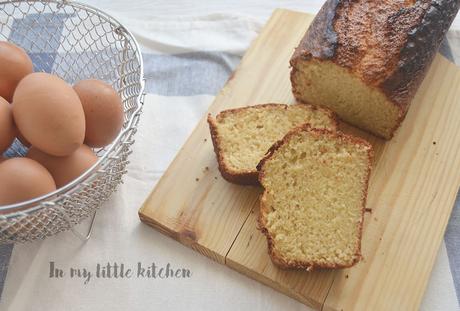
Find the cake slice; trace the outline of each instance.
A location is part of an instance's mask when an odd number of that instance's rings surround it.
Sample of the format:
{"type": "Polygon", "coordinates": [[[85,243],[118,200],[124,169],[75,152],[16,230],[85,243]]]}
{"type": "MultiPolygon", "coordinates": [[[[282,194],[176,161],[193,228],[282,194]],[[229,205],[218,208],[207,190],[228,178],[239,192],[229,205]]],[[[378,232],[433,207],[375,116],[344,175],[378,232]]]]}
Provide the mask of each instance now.
{"type": "Polygon", "coordinates": [[[296,127],[307,123],[316,128],[326,128],[332,130],[336,129],[337,123],[333,113],[325,109],[303,104],[286,105],[282,104],[265,104],[222,111],[214,118],[209,114],[208,121],[215,152],[217,157],[220,172],[227,181],[239,184],[258,184],[258,178],[257,165],[272,145],[292,129],[296,127]]]}
{"type": "Polygon", "coordinates": [[[283,268],[298,268],[310,270],[317,268],[337,268],[350,267],[360,260],[361,236],[369,176],[371,168],[372,146],[364,140],[338,132],[333,132],[323,129],[312,129],[308,125],[295,129],[274,145],[258,167],[260,171],[259,179],[264,189],[260,204],[259,227],[267,237],[269,253],[273,262],[283,268]]]}

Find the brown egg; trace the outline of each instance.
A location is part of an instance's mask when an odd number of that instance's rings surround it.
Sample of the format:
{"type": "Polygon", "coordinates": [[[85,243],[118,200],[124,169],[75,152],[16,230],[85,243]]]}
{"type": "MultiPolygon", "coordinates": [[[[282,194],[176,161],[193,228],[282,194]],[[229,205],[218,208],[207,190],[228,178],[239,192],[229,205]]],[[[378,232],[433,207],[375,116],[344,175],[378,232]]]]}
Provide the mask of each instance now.
{"type": "Polygon", "coordinates": [[[27,157],[36,161],[43,165],[50,172],[54,179],[57,187],[59,188],[66,185],[77,178],[89,169],[93,165],[96,163],[98,158],[88,146],[83,145],[69,156],[63,157],[57,157],[46,154],[34,147],[31,147],[28,152],[27,157]]]}
{"type": "Polygon", "coordinates": [[[24,78],[19,84],[13,98],[13,114],[15,122],[19,130],[26,140],[39,149],[49,154],[57,156],[65,156],[69,155],[79,148],[83,142],[85,134],[85,115],[80,101],[75,91],[63,80],[55,76],[45,73],[33,73],[24,78]]]}
{"type": "Polygon", "coordinates": [[[74,87],[82,103],[85,112],[86,124],[85,144],[91,147],[103,147],[111,143],[118,136],[123,124],[123,108],[121,100],[117,92],[111,86],[104,82],[94,79],[79,81],[74,87]]]}
{"type": "Polygon", "coordinates": [[[4,98],[9,102],[11,102],[15,89],[22,78],[33,72],[33,65],[31,60],[25,51],[21,48],[11,43],[2,41],[0,43],[0,96],[4,98]]]}
{"type": "Polygon", "coordinates": [[[27,140],[22,134],[17,127],[16,125],[16,137],[22,144],[24,146],[28,148],[32,147],[31,146],[30,142],[27,141],[27,140]]]}
{"type": "Polygon", "coordinates": [[[10,105],[7,101],[0,97],[0,155],[11,145],[16,135],[16,128],[14,124],[13,116],[10,105]]]}
{"type": "Polygon", "coordinates": [[[56,190],[55,183],[50,173],[41,165],[35,161],[27,158],[12,158],[0,163],[0,205],[5,205],[17,203],[33,199],[56,190]]]}

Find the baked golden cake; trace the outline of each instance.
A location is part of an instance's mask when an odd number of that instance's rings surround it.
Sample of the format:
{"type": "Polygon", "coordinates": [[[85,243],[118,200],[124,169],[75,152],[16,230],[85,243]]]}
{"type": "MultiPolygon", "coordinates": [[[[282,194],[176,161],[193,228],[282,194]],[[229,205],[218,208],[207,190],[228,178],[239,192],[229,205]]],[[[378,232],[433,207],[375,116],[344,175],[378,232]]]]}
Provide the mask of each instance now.
{"type": "Polygon", "coordinates": [[[404,118],[411,102],[427,71],[443,39],[459,8],[460,0],[437,0],[404,1],[388,0],[375,1],[363,0],[349,1],[327,0],[315,18],[291,59],[291,78],[293,93],[297,100],[327,107],[334,111],[345,121],[386,139],[390,139],[404,118]]]}
{"type": "Polygon", "coordinates": [[[260,171],[259,180],[264,189],[260,204],[259,226],[267,238],[269,251],[272,261],[283,268],[298,268],[310,270],[314,268],[338,268],[349,267],[358,262],[361,256],[361,237],[369,177],[371,168],[372,146],[364,140],[338,132],[333,132],[323,129],[312,129],[308,125],[293,130],[271,148],[268,154],[261,162],[258,167],[260,171]]]}
{"type": "Polygon", "coordinates": [[[293,105],[275,104],[265,104],[222,111],[214,118],[209,114],[208,121],[220,172],[225,179],[231,182],[241,184],[258,184],[258,173],[256,167],[271,146],[293,128],[308,123],[313,127],[326,128],[333,130],[337,128],[337,123],[332,113],[328,110],[308,105],[298,104],[293,105]]]}

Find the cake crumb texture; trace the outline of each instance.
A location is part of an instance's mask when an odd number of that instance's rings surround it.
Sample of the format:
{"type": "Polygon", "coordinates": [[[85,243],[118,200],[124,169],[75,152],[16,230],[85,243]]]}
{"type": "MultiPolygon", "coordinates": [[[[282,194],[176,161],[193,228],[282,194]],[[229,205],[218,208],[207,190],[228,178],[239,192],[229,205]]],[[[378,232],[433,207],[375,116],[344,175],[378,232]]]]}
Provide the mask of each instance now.
{"type": "Polygon", "coordinates": [[[335,130],[337,123],[333,113],[326,109],[318,108],[310,105],[298,104],[291,105],[277,104],[265,104],[223,111],[214,118],[210,115],[208,118],[215,151],[219,162],[219,168],[224,178],[232,182],[247,184],[258,184],[258,178],[257,165],[272,145],[292,129],[305,124],[310,124],[311,127],[335,130]]]}
{"type": "Polygon", "coordinates": [[[273,262],[284,268],[302,268],[310,270],[316,267],[323,268],[333,268],[348,267],[358,262],[361,256],[360,248],[363,219],[369,177],[371,168],[372,146],[364,140],[337,132],[333,132],[323,129],[315,129],[305,126],[291,131],[284,139],[273,146],[267,156],[260,164],[260,181],[264,189],[260,205],[259,225],[268,240],[269,252],[273,262]]]}

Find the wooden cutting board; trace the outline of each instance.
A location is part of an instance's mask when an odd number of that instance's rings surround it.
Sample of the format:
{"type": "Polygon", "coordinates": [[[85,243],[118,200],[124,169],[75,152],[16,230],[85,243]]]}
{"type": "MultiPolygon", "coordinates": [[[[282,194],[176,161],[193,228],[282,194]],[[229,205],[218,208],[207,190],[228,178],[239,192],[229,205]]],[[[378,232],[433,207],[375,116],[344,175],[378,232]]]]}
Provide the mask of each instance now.
{"type": "MultiPolygon", "coordinates": [[[[386,142],[345,126],[343,130],[353,132],[366,138],[374,145],[376,156],[370,183],[367,207],[373,210],[366,214],[362,245],[364,260],[352,268],[334,271],[282,271],[272,264],[267,253],[266,240],[256,228],[259,188],[233,185],[222,179],[219,174],[205,115],[159,182],[139,212],[141,220],[204,255],[282,292],[316,309],[329,310],[417,310],[421,301],[454,203],[460,181],[460,70],[438,54],[401,128],[391,141],[386,142]]],[[[312,20],[312,15],[283,10],[277,10],[245,55],[239,67],[216,98],[208,111],[214,115],[224,109],[270,102],[293,103],[289,78],[289,58],[312,20]]]]}

